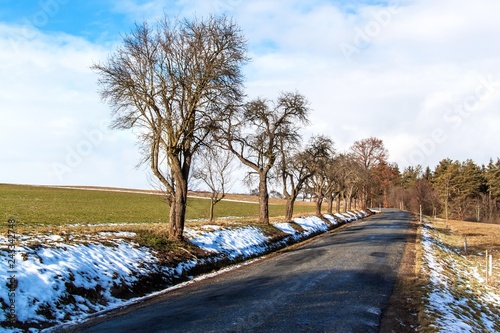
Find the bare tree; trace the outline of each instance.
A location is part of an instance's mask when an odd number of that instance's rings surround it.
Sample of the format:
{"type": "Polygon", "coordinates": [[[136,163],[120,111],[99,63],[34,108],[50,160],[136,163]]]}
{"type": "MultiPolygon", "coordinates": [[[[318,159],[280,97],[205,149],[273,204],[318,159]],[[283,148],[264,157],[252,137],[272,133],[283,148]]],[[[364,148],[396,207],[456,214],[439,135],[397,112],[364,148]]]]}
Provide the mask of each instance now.
{"type": "Polygon", "coordinates": [[[356,185],[357,176],[358,170],[357,165],[348,154],[341,153],[334,158],[331,170],[332,181],[334,185],[331,192],[336,195],[330,197],[328,210],[330,214],[333,209],[333,199],[336,199],[336,211],[340,213],[341,204],[341,200],[344,200],[344,211],[350,209],[350,202],[352,199],[352,195],[356,185]]]}
{"type": "Polygon", "coordinates": [[[360,163],[366,170],[370,170],[377,165],[383,162],[386,162],[388,157],[388,153],[385,148],[382,140],[374,137],[369,138],[365,139],[355,142],[351,148],[351,151],[353,155],[360,163]]]}
{"type": "Polygon", "coordinates": [[[312,137],[309,146],[310,151],[312,156],[311,161],[311,166],[313,173],[309,180],[309,187],[316,197],[316,215],[321,216],[321,208],[323,201],[329,190],[330,167],[333,162],[335,152],[333,142],[328,136],[319,135],[318,136],[312,137]]]}
{"type": "Polygon", "coordinates": [[[385,208],[389,208],[389,195],[390,189],[398,185],[401,181],[401,177],[399,169],[396,163],[388,163],[384,161],[377,164],[372,170],[372,174],[378,189],[379,198],[377,203],[379,207],[381,206],[385,208]]]}
{"type": "Polygon", "coordinates": [[[346,159],[346,163],[344,167],[345,173],[345,182],[344,205],[344,211],[351,210],[352,208],[352,202],[356,195],[359,189],[362,185],[363,179],[363,173],[364,171],[358,163],[353,159],[352,155],[348,154],[346,159]]]}
{"type": "Polygon", "coordinates": [[[193,178],[200,180],[209,188],[211,193],[210,202],[209,221],[212,222],[214,218],[214,209],[215,205],[225,198],[226,194],[231,188],[234,183],[231,176],[235,169],[233,162],[235,156],[229,151],[216,146],[212,146],[210,147],[204,147],[199,150],[195,158],[195,165],[193,169],[193,178]]]}
{"type": "Polygon", "coordinates": [[[135,26],[131,32],[123,38],[123,42],[104,64],[95,64],[92,68],[98,73],[102,99],[108,101],[113,111],[115,129],[134,129],[143,148],[144,162],[149,162],[152,172],[167,190],[170,209],[170,238],[183,240],[188,184],[193,156],[209,134],[226,115],[227,106],[241,103],[243,84],[242,65],[247,62],[246,52],[247,48],[245,39],[237,25],[225,16],[211,16],[206,19],[172,20],[165,17],[151,28],[147,23],[135,26]]]}
{"type": "Polygon", "coordinates": [[[286,200],[286,209],[285,218],[290,221],[293,217],[294,205],[297,198],[309,178],[313,175],[314,171],[311,167],[313,161],[311,151],[307,149],[300,151],[289,149],[281,145],[279,153],[280,155],[276,177],[279,178],[283,189],[282,193],[286,200]]]}
{"type": "Polygon", "coordinates": [[[224,144],[226,148],[233,152],[243,164],[252,169],[252,172],[258,176],[259,182],[259,222],[269,224],[268,200],[269,202],[268,183],[269,174],[277,159],[280,149],[280,145],[287,141],[287,146],[298,142],[301,125],[306,124],[309,111],[307,99],[297,92],[280,94],[276,102],[260,98],[250,101],[242,107],[232,108],[233,114],[227,121],[219,140],[224,144]]]}
{"type": "Polygon", "coordinates": [[[387,162],[388,157],[388,153],[385,148],[382,140],[374,137],[371,137],[366,139],[361,140],[354,143],[350,150],[353,157],[362,167],[364,170],[363,178],[363,183],[361,187],[362,205],[364,209],[368,206],[368,202],[371,198],[373,183],[372,169],[376,167],[378,164],[387,162]]]}

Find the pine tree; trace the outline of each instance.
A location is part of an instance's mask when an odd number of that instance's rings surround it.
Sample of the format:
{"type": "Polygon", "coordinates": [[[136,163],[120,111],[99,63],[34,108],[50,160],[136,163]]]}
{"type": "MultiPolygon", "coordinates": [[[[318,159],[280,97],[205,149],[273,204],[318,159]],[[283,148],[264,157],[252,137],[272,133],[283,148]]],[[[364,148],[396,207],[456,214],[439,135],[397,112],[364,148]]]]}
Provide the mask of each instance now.
{"type": "Polygon", "coordinates": [[[500,158],[497,158],[497,161],[495,163],[491,159],[485,171],[486,184],[487,188],[489,206],[488,213],[489,221],[493,220],[498,217],[498,206],[500,199],[500,158]]]}

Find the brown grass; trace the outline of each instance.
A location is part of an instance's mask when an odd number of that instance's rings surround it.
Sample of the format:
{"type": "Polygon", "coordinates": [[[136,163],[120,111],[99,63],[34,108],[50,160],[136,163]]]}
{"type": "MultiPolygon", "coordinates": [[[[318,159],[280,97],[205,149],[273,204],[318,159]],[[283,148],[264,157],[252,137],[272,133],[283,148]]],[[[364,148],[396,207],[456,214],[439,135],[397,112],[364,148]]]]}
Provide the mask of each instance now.
{"type": "Polygon", "coordinates": [[[445,220],[437,219],[432,224],[441,232],[443,243],[458,250],[470,260],[476,262],[481,269],[485,269],[485,253],[486,251],[493,256],[493,281],[489,284],[500,288],[500,224],[495,224],[449,220],[447,229],[445,220]],[[465,251],[465,240],[467,243],[467,251],[465,251]]]}

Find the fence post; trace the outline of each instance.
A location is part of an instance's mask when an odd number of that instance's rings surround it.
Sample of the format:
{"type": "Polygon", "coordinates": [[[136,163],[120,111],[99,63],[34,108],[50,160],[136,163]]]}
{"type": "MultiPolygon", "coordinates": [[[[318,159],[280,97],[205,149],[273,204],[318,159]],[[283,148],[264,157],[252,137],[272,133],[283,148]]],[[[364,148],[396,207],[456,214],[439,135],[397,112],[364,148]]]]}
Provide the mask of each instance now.
{"type": "Polygon", "coordinates": [[[489,275],[488,272],[489,274],[489,269],[488,265],[489,267],[488,256],[488,250],[486,250],[485,259],[486,257],[486,268],[485,272],[486,282],[487,286],[489,283],[488,279],[489,275]]]}
{"type": "Polygon", "coordinates": [[[488,272],[490,284],[491,283],[493,282],[493,265],[492,254],[490,254],[489,257],[489,264],[488,268],[489,268],[488,272]]]}

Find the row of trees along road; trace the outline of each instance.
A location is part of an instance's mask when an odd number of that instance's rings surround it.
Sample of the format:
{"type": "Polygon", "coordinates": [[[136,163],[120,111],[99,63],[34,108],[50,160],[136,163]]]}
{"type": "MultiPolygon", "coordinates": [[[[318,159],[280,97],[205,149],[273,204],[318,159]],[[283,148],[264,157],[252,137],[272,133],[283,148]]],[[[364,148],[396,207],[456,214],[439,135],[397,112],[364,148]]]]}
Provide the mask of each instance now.
{"type": "Polygon", "coordinates": [[[205,19],[170,19],[166,16],[152,27],[147,23],[136,25],[106,62],[93,65],[93,69],[98,73],[102,98],[110,103],[113,113],[113,127],[117,129],[133,129],[138,135],[144,155],[144,162],[149,163],[152,171],[167,193],[167,202],[170,207],[170,236],[175,239],[183,239],[183,234],[189,181],[195,154],[217,147],[228,150],[238,157],[241,162],[252,169],[259,176],[260,222],[268,223],[268,198],[267,179],[278,157],[279,147],[290,147],[297,144],[299,126],[306,123],[309,110],[307,100],[297,92],[281,94],[276,101],[261,99],[244,102],[242,66],[249,61],[246,40],[238,26],[226,16],[211,16],[205,19]]]}
{"type": "Polygon", "coordinates": [[[102,98],[111,105],[114,128],[132,130],[137,133],[144,157],[143,162],[149,164],[152,172],[166,192],[170,211],[169,222],[170,238],[183,239],[189,180],[192,175],[204,181],[213,192],[210,218],[213,218],[213,205],[224,197],[226,176],[231,172],[231,158],[235,157],[251,170],[249,174],[259,180],[259,222],[269,223],[268,202],[269,198],[268,183],[280,184],[287,202],[286,217],[292,219],[294,203],[301,192],[316,197],[316,214],[321,215],[322,204],[326,199],[328,214],[332,212],[335,202],[336,210],[352,208],[353,202],[364,208],[368,206],[423,205],[426,210],[442,209],[442,202],[459,216],[466,216],[473,201],[479,211],[487,200],[490,217],[497,212],[500,196],[499,163],[491,164],[485,172],[472,163],[458,164],[448,160],[441,163],[431,177],[430,172],[422,175],[421,168],[405,170],[401,175],[396,164],[387,163],[387,151],[380,139],[370,138],[358,141],[345,153],[336,153],[332,139],[321,135],[312,137],[303,149],[298,129],[307,124],[310,111],[307,99],[298,92],[283,92],[274,100],[259,98],[245,102],[242,68],[248,61],[246,40],[242,32],[232,19],[225,16],[210,16],[205,19],[170,19],[166,16],[151,27],[148,23],[136,25],[106,62],[91,66],[98,74],[102,98]],[[460,181],[465,174],[475,175],[464,183],[460,181]],[[195,156],[200,164],[193,169],[195,156]]]}
{"type": "MultiPolygon", "coordinates": [[[[169,227],[171,238],[183,239],[189,179],[193,170],[193,160],[197,155],[202,167],[194,168],[194,176],[204,181],[213,191],[211,217],[213,217],[213,207],[224,195],[225,176],[230,172],[230,153],[251,170],[250,174],[259,180],[259,222],[269,223],[268,200],[268,182],[272,179],[283,186],[283,193],[287,200],[287,218],[291,219],[295,200],[303,188],[312,188],[317,198],[317,213],[321,214],[321,204],[326,197],[331,211],[333,199],[343,197],[350,203],[357,193],[358,184],[363,184],[363,201],[367,202],[371,192],[366,175],[360,175],[351,167],[355,160],[361,161],[365,172],[370,171],[373,166],[371,147],[355,146],[351,155],[335,156],[332,140],[324,136],[313,137],[305,149],[301,149],[299,129],[308,123],[309,108],[307,99],[298,92],[283,92],[274,100],[259,98],[244,102],[242,66],[248,62],[246,39],[238,26],[226,16],[210,16],[205,19],[170,19],[166,16],[152,27],[146,23],[135,26],[105,63],[96,64],[92,67],[98,74],[102,98],[110,104],[113,113],[113,126],[117,129],[133,129],[141,144],[145,164],[149,163],[151,170],[167,193],[167,202],[170,208],[169,227]]],[[[375,158],[377,162],[385,158],[383,154],[375,158]]]]}

